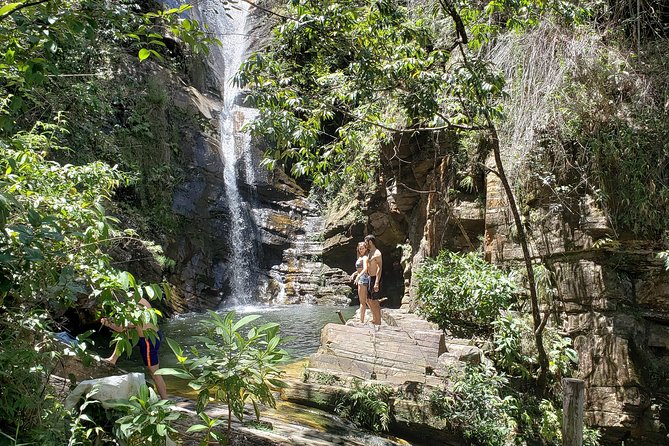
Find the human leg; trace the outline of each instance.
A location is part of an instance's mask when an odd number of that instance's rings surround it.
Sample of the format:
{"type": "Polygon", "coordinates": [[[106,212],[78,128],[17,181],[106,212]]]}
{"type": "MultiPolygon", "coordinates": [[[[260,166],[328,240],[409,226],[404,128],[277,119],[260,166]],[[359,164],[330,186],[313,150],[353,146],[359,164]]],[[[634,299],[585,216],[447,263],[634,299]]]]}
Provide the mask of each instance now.
{"type": "Polygon", "coordinates": [[[358,284],[358,294],[360,305],[360,320],[363,324],[365,321],[367,302],[367,284],[358,284]]]}
{"type": "Polygon", "coordinates": [[[154,383],[159,395],[160,395],[161,399],[168,399],[168,397],[166,389],[166,385],[161,375],[155,374],[155,373],[159,368],[159,363],[151,366],[146,366],[150,376],[154,383]]]}
{"type": "Polygon", "coordinates": [[[372,314],[372,323],[375,325],[380,325],[381,323],[381,311],[380,304],[379,300],[369,298],[367,302],[371,310],[372,314]]]}
{"type": "Polygon", "coordinates": [[[380,291],[374,291],[374,287],[376,282],[376,276],[371,276],[369,284],[369,290],[367,302],[372,312],[372,323],[375,325],[381,325],[381,314],[380,301],[381,295],[380,291]]]}
{"type": "Polygon", "coordinates": [[[112,355],[108,357],[103,359],[103,360],[112,364],[115,365],[119,357],[119,355],[117,352],[117,344],[115,344],[115,347],[113,352],[112,355]]]}
{"type": "Polygon", "coordinates": [[[146,366],[150,376],[154,382],[161,399],[167,399],[167,395],[166,386],[162,376],[155,373],[159,368],[159,361],[158,354],[162,338],[162,334],[159,330],[155,339],[151,342],[148,338],[142,337],[139,340],[139,345],[143,363],[146,366]]]}

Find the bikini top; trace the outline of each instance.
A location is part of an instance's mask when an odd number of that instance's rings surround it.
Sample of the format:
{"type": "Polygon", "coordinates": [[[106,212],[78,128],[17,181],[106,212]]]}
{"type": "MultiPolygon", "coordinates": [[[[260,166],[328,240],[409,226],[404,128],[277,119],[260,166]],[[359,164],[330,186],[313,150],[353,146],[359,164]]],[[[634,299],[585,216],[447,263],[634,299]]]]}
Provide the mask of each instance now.
{"type": "Polygon", "coordinates": [[[363,267],[363,258],[361,257],[357,259],[355,265],[356,269],[362,269],[363,267]]]}

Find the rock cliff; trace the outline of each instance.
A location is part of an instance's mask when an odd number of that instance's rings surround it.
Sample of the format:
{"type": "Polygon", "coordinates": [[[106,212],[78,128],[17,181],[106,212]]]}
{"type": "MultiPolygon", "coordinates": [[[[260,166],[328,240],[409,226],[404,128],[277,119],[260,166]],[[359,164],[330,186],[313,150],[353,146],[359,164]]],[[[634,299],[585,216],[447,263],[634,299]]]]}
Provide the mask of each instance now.
{"type": "MultiPolygon", "coordinates": [[[[528,181],[523,186],[524,199],[523,216],[529,233],[531,254],[535,261],[544,263],[553,273],[558,294],[558,326],[572,338],[580,357],[578,376],[586,381],[586,422],[603,430],[605,444],[642,444],[664,444],[669,424],[669,376],[666,371],[669,359],[669,276],[657,255],[664,245],[653,240],[611,239],[614,233],[605,214],[588,195],[558,196],[528,181]]],[[[401,264],[393,274],[408,280],[393,292],[400,295],[403,309],[412,310],[417,304],[411,285],[411,271],[427,256],[434,256],[442,249],[461,251],[482,250],[487,260],[513,268],[521,265],[522,253],[514,232],[512,218],[499,180],[494,173],[472,175],[467,187],[462,187],[462,174],[450,148],[453,141],[435,141],[413,138],[398,141],[384,152],[380,180],[372,197],[364,202],[349,204],[348,208],[358,207],[365,214],[354,223],[342,223],[341,214],[335,212],[325,228],[327,257],[338,260],[354,250],[353,243],[366,232],[376,234],[385,255],[384,262],[401,264]],[[404,251],[392,249],[406,240],[410,245],[404,251]]],[[[514,178],[523,178],[522,172],[512,172],[514,178]]]]}

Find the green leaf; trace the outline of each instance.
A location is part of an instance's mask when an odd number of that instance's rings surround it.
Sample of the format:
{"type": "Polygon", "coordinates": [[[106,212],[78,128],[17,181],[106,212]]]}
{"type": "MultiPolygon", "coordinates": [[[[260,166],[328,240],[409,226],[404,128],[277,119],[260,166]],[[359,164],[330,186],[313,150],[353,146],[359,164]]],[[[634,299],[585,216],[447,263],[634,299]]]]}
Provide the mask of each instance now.
{"type": "Polygon", "coordinates": [[[205,425],[198,424],[190,426],[185,433],[198,432],[204,431],[209,429],[209,427],[205,425]]]}
{"type": "Polygon", "coordinates": [[[182,370],[170,368],[159,368],[154,374],[162,375],[173,376],[187,380],[194,379],[193,375],[182,370]]]}
{"type": "Polygon", "coordinates": [[[0,8],[0,16],[7,14],[12,11],[22,3],[18,2],[15,2],[13,3],[9,3],[1,7],[0,8]]]}
{"type": "Polygon", "coordinates": [[[151,54],[151,53],[148,49],[144,48],[143,48],[139,50],[138,56],[140,61],[142,61],[148,58],[151,54]]]}
{"type": "Polygon", "coordinates": [[[267,380],[269,383],[278,388],[287,388],[288,386],[288,384],[287,383],[283,381],[278,379],[271,378],[267,380]]]}
{"type": "Polygon", "coordinates": [[[247,315],[238,321],[234,324],[232,330],[236,332],[240,328],[256,320],[262,316],[259,315],[247,315]]]}

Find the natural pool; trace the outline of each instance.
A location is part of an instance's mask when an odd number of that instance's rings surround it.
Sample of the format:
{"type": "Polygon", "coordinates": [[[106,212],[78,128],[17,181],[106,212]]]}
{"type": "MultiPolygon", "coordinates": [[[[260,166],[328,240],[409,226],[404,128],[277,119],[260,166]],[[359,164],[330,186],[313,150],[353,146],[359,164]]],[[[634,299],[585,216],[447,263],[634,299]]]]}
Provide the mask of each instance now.
{"type": "MultiPolygon", "coordinates": [[[[336,311],[341,312],[345,320],[354,316],[357,307],[342,307],[307,305],[251,305],[223,308],[216,312],[222,315],[231,310],[236,312],[239,318],[253,313],[262,316],[255,323],[277,322],[280,326],[282,335],[285,339],[283,347],[291,354],[286,369],[292,376],[299,374],[304,364],[303,359],[317,351],[320,344],[320,334],[322,327],[329,323],[342,323],[336,311]]],[[[410,444],[396,437],[376,435],[358,428],[348,421],[320,410],[301,406],[278,400],[276,409],[264,408],[263,419],[271,421],[274,425],[273,432],[278,435],[293,439],[296,444],[331,444],[355,446],[388,446],[407,445],[410,444]]],[[[209,317],[208,313],[187,313],[162,322],[161,328],[166,336],[176,341],[186,350],[190,346],[198,345],[194,337],[206,333],[206,321],[209,317]]],[[[168,392],[171,396],[179,396],[195,399],[195,392],[189,389],[186,382],[172,376],[165,376],[168,392]]],[[[119,358],[118,365],[128,371],[144,371],[138,349],[134,348],[131,358],[119,358]]],[[[160,367],[176,367],[176,357],[165,343],[160,351],[160,367]]],[[[246,335],[249,325],[240,330],[246,335]]]]}
{"type": "MultiPolygon", "coordinates": [[[[279,324],[284,341],[282,345],[290,355],[289,361],[296,361],[316,352],[319,346],[321,329],[328,323],[341,323],[336,311],[341,311],[344,318],[349,320],[355,313],[356,307],[338,307],[301,304],[303,305],[247,305],[223,308],[216,311],[220,314],[224,314],[230,311],[235,311],[240,318],[246,315],[255,314],[262,316],[255,323],[275,322],[279,324]]],[[[209,316],[207,312],[182,314],[161,322],[161,329],[165,336],[176,341],[187,351],[189,346],[197,345],[195,337],[206,333],[206,322],[209,316]]],[[[134,348],[130,359],[124,356],[119,359],[118,366],[123,369],[130,371],[144,371],[138,349],[134,348]]],[[[160,367],[173,367],[177,365],[176,358],[165,342],[160,349],[160,367]]],[[[184,381],[168,376],[166,380],[169,394],[180,395],[187,391],[184,381]]],[[[241,329],[244,335],[249,327],[241,329]]]]}

